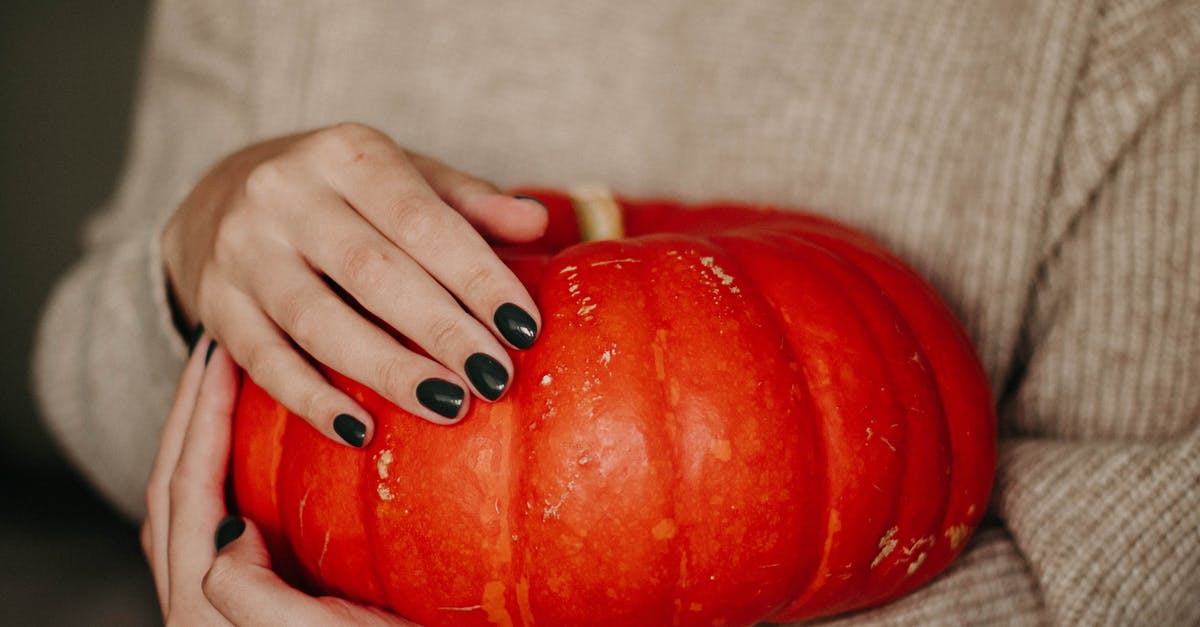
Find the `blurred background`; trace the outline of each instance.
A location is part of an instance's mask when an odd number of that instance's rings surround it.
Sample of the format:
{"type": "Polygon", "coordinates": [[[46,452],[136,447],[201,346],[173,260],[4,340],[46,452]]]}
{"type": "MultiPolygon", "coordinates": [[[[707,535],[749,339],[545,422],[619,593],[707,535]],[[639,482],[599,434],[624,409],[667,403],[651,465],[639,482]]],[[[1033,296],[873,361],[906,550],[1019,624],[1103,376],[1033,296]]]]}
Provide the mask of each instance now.
{"type": "Polygon", "coordinates": [[[37,318],[54,281],[78,258],[81,223],[111,194],[123,161],[148,4],[145,0],[88,1],[84,0],[5,0],[0,3],[0,294],[3,349],[0,353],[0,569],[0,625],[145,625],[159,622],[151,577],[140,554],[135,525],[118,517],[79,480],[42,428],[30,387],[30,356],[37,318]]]}

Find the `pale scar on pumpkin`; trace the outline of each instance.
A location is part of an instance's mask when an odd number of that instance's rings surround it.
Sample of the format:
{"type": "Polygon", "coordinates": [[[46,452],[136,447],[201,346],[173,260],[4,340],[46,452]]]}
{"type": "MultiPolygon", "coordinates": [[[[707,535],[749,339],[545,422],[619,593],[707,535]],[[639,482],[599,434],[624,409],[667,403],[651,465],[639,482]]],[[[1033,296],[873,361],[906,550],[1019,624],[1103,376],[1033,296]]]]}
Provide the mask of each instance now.
{"type": "Polygon", "coordinates": [[[945,530],[944,535],[949,541],[952,550],[957,550],[969,533],[969,528],[964,524],[960,524],[951,527],[945,530]]]}
{"type": "Polygon", "coordinates": [[[936,541],[934,536],[928,536],[926,537],[914,539],[913,543],[908,547],[902,549],[904,555],[912,560],[909,564],[905,576],[910,576],[916,572],[924,562],[927,557],[927,552],[921,549],[930,549],[935,545],[936,541]],[[916,557],[912,559],[913,553],[917,553],[916,557]]]}
{"type": "Polygon", "coordinates": [[[615,265],[619,269],[621,268],[621,264],[626,263],[640,263],[642,260],[630,258],[623,258],[621,259],[616,259],[594,262],[588,265],[590,267],[598,267],[610,265],[615,265]]]}
{"type": "Polygon", "coordinates": [[[299,531],[302,537],[304,533],[304,524],[305,520],[304,515],[304,511],[306,506],[307,500],[312,488],[307,487],[299,502],[298,507],[299,531]]]}
{"type": "Polygon", "coordinates": [[[898,542],[894,537],[899,528],[893,525],[880,540],[878,545],[879,551],[870,566],[871,569],[875,568],[880,562],[893,552],[898,542]]]}
{"type": "Polygon", "coordinates": [[[393,455],[391,449],[383,449],[380,453],[376,463],[377,472],[380,479],[387,479],[389,476],[389,466],[393,461],[393,455]]]}
{"type": "Polygon", "coordinates": [[[906,576],[914,574],[924,562],[927,556],[925,552],[919,554],[914,562],[910,564],[906,572],[906,576]]]}
{"type": "Polygon", "coordinates": [[[328,549],[331,535],[331,531],[326,531],[321,552],[317,561],[317,566],[318,574],[323,575],[323,562],[326,556],[328,549]]]}
{"type": "Polygon", "coordinates": [[[544,500],[546,506],[543,513],[543,522],[552,518],[558,519],[559,515],[558,512],[564,503],[569,494],[575,489],[576,485],[575,480],[570,480],[567,485],[565,491],[561,493],[556,503],[551,504],[549,500],[544,500]]]}
{"type": "Polygon", "coordinates": [[[719,266],[715,264],[714,257],[708,256],[700,258],[701,264],[711,272],[716,278],[720,280],[721,284],[728,287],[731,293],[736,294],[740,293],[740,288],[732,285],[734,281],[734,277],[728,274],[719,266]]]}

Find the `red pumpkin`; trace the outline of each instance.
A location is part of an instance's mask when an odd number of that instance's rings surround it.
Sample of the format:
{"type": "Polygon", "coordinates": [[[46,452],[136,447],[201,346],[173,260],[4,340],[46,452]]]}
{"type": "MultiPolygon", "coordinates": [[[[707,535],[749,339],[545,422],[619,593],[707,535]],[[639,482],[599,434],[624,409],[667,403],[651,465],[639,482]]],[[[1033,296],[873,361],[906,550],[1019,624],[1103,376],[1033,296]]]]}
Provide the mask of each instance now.
{"type": "Polygon", "coordinates": [[[984,514],[994,470],[995,422],[989,388],[965,332],[929,286],[870,238],[823,217],[727,204],[688,208],[669,202],[622,202],[629,238],[577,244],[570,199],[554,192],[532,192],[551,210],[552,228],[541,242],[500,251],[536,297],[545,325],[533,349],[513,355],[516,373],[509,394],[495,405],[476,401],[460,425],[438,427],[400,411],[363,386],[330,371],[330,378],[376,416],[376,437],[364,452],[334,445],[246,380],[236,416],[233,473],[238,508],[264,528],[277,566],[308,587],[387,607],[424,625],[740,625],[823,616],[884,603],[926,582],[952,562],[984,514]]]}

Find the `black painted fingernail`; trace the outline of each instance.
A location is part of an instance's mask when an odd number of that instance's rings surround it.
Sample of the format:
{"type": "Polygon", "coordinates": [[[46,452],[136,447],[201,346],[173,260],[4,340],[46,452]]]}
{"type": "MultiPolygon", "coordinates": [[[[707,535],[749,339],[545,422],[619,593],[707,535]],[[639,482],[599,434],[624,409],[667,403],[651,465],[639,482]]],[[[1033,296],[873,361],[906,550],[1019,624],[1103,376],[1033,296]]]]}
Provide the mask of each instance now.
{"type": "Polygon", "coordinates": [[[455,418],[461,410],[465,396],[464,390],[459,386],[451,382],[435,378],[423,380],[416,388],[416,395],[420,403],[431,410],[447,418],[455,418]]]}
{"type": "Polygon", "coordinates": [[[547,209],[544,203],[538,199],[534,197],[526,195],[514,195],[513,197],[517,199],[533,201],[542,206],[543,209],[547,209]]]}
{"type": "Polygon", "coordinates": [[[345,441],[352,446],[358,448],[362,447],[365,439],[366,429],[363,423],[349,414],[340,414],[335,419],[333,423],[335,432],[345,441]]]}
{"type": "Polygon", "coordinates": [[[502,336],[515,347],[519,349],[528,349],[534,342],[537,332],[537,325],[533,318],[521,308],[511,303],[506,303],[498,307],[494,315],[494,321],[502,336]]]}
{"type": "Polygon", "coordinates": [[[245,529],[245,521],[240,517],[231,515],[226,517],[221,520],[217,527],[215,535],[216,550],[219,551],[227,545],[241,536],[245,529]]]}
{"type": "Polygon", "coordinates": [[[465,363],[465,370],[471,382],[485,399],[494,401],[501,396],[508,382],[508,374],[503,365],[490,356],[482,353],[475,353],[468,358],[465,363]]]}
{"type": "Polygon", "coordinates": [[[217,344],[215,340],[211,340],[209,344],[206,352],[204,361],[206,366],[207,365],[212,356],[217,344]]]}
{"type": "Polygon", "coordinates": [[[202,323],[194,328],[188,338],[188,355],[190,356],[194,351],[196,345],[204,332],[204,327],[202,323]]]}

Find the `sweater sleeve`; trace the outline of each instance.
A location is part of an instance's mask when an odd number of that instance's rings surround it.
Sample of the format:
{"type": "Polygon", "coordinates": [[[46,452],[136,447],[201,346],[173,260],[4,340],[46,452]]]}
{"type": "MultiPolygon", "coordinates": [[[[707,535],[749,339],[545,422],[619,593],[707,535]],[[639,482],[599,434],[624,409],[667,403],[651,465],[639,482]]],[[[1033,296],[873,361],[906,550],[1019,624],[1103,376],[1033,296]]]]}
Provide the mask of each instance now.
{"type": "Polygon", "coordinates": [[[87,225],[83,257],[55,287],[41,321],[34,356],[35,390],[42,414],[67,456],[108,500],[132,518],[143,515],[144,487],[157,446],[161,423],[168,411],[186,350],[172,322],[159,243],[160,230],[174,208],[210,164],[247,141],[248,117],[244,101],[248,62],[246,19],[237,3],[195,3],[179,0],[158,3],[152,17],[136,108],[131,154],[110,206],[87,225]]]}
{"type": "Polygon", "coordinates": [[[1001,438],[993,510],[1005,528],[981,531],[958,562],[933,583],[890,605],[831,621],[836,624],[1200,625],[1200,385],[1200,181],[1200,6],[1180,2],[1158,15],[1133,0],[1114,3],[1103,16],[1063,139],[1057,186],[1047,214],[1046,241],[1025,322],[1017,369],[1001,408],[1001,438]]]}

